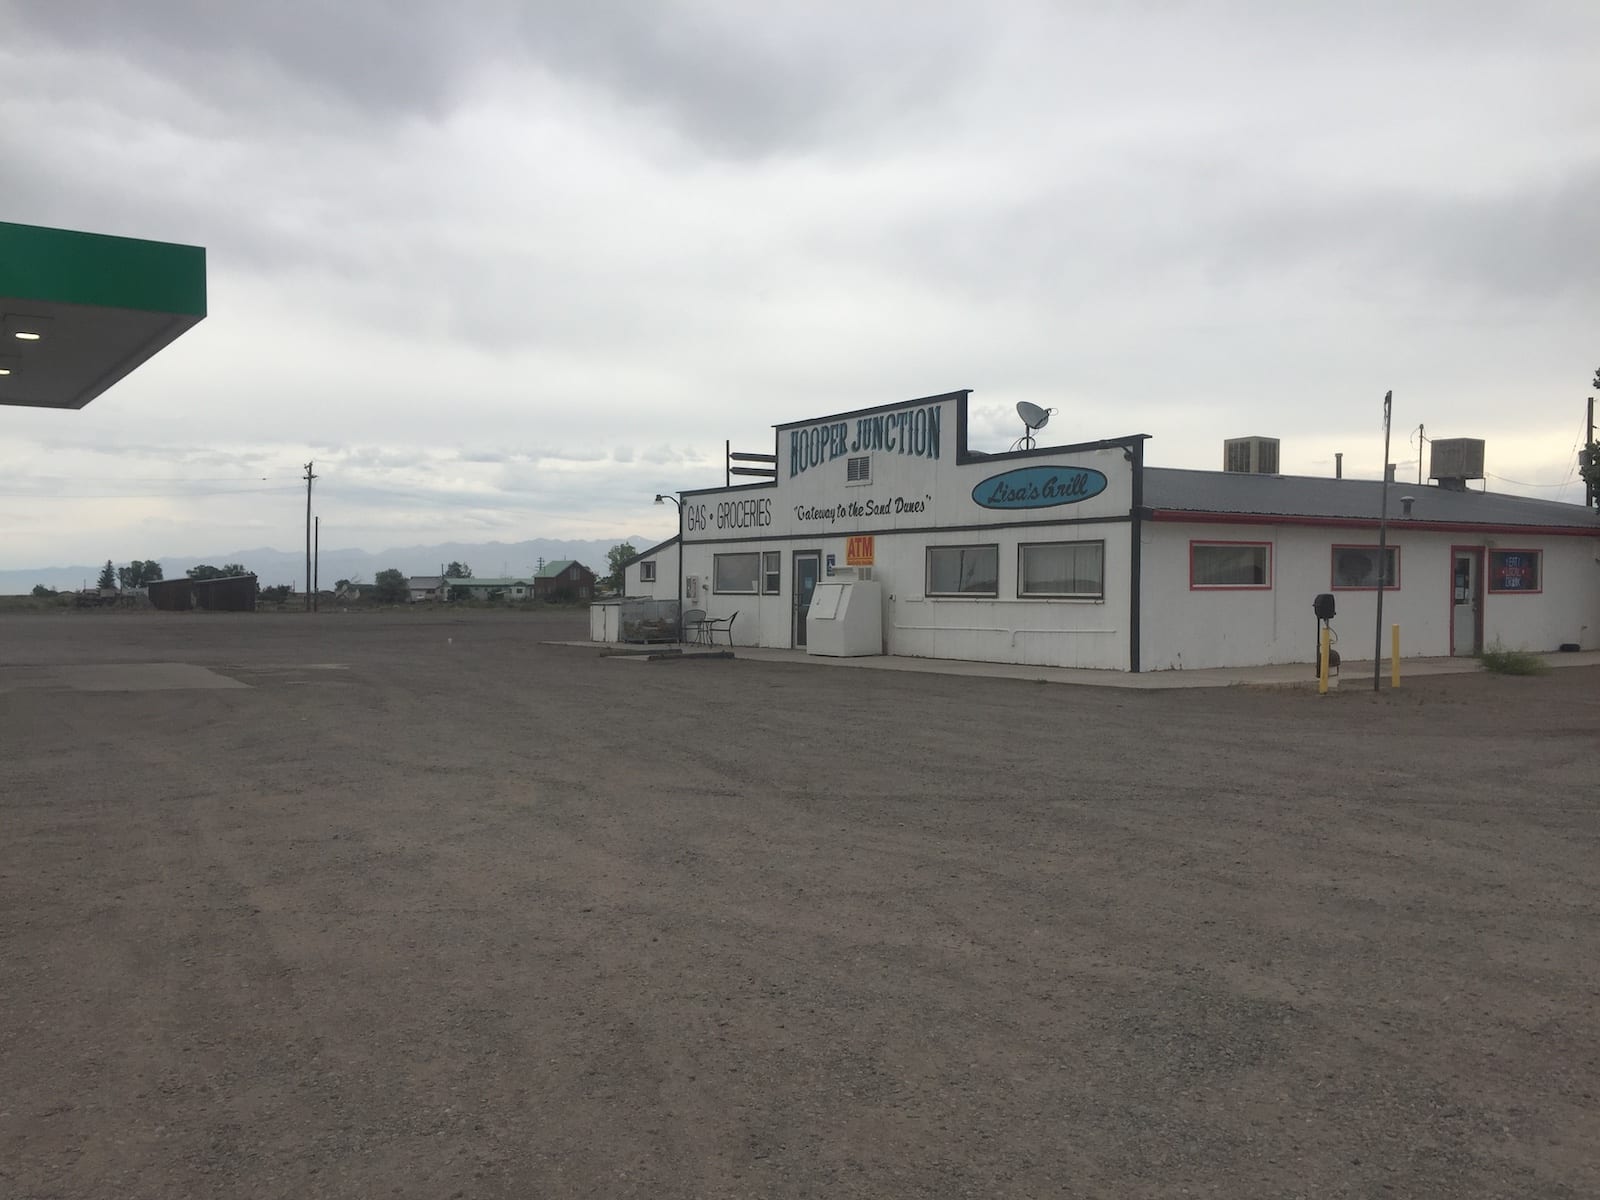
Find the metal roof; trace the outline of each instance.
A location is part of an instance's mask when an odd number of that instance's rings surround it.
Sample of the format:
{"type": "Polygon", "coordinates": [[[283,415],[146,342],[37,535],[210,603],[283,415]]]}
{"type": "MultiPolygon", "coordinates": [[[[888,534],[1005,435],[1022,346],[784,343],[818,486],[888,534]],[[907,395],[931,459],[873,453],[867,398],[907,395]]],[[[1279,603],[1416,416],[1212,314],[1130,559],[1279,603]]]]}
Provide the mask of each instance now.
{"type": "Polygon", "coordinates": [[[79,410],[206,316],[206,269],[204,248],[0,222],[0,320],[5,330],[0,345],[0,404],[79,410]]]}
{"type": "MultiPolygon", "coordinates": [[[[1260,524],[1261,518],[1377,525],[1385,485],[1379,480],[1341,479],[1149,467],[1144,471],[1144,503],[1159,519],[1164,512],[1178,520],[1202,514],[1236,515],[1260,524]]],[[[1600,513],[1580,505],[1495,493],[1450,490],[1435,486],[1396,481],[1388,485],[1387,515],[1395,524],[1485,527],[1557,528],[1600,534],[1600,513]],[[1402,497],[1415,498],[1410,518],[1403,515],[1402,497]]]]}
{"type": "Polygon", "coordinates": [[[574,565],[579,565],[576,560],[558,560],[547,563],[537,571],[536,578],[551,578],[559,575],[574,565]]]}

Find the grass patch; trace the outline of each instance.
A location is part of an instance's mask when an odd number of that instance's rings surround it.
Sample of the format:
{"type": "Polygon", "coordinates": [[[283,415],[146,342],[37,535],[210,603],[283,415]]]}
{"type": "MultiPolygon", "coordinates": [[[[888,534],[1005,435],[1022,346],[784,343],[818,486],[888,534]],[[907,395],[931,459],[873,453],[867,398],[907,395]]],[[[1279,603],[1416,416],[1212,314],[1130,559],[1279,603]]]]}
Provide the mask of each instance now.
{"type": "Polygon", "coordinates": [[[23,612],[58,612],[72,607],[72,596],[69,594],[38,597],[27,595],[12,595],[0,596],[0,612],[10,613],[23,612]]]}
{"type": "Polygon", "coordinates": [[[1484,669],[1496,674],[1523,676],[1542,675],[1550,669],[1538,655],[1528,651],[1507,649],[1497,643],[1479,654],[1479,660],[1484,669]]]}

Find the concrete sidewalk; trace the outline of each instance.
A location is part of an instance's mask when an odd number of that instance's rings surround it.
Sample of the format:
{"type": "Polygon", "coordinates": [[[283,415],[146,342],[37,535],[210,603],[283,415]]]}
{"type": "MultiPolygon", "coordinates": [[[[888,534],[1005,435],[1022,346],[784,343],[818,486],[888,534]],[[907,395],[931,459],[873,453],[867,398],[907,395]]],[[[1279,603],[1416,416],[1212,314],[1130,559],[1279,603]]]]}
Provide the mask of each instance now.
{"type": "MultiPolygon", "coordinates": [[[[732,656],[747,661],[790,663],[827,667],[1005,679],[1140,690],[1162,690],[1240,686],[1271,687],[1316,687],[1312,663],[1138,673],[896,656],[839,658],[811,655],[802,650],[734,646],[732,656]]],[[[682,647],[566,641],[552,644],[593,648],[615,654],[614,661],[641,663],[677,649],[683,658],[729,656],[726,648],[710,653],[703,647],[682,647]]],[[[1402,680],[1422,676],[1475,673],[1483,670],[1475,658],[1466,657],[1401,659],[1402,680]]],[[[1373,661],[1346,661],[1342,664],[1340,687],[1371,686],[1373,661]]],[[[1600,665],[1600,651],[1546,654],[1539,656],[1552,668],[1600,665]]],[[[1388,688],[1390,676],[1386,659],[1381,678],[1383,687],[1388,688]]]]}

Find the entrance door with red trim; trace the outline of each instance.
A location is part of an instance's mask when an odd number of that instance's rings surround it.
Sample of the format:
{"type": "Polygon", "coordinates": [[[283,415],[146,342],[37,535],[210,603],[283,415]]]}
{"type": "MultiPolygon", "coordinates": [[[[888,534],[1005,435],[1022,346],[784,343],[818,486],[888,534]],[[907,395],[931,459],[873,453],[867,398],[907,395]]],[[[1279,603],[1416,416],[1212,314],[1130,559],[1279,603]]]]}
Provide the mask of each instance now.
{"type": "Polygon", "coordinates": [[[1484,555],[1483,547],[1459,547],[1452,547],[1451,654],[1455,656],[1472,656],[1481,652],[1483,633],[1484,555]]]}

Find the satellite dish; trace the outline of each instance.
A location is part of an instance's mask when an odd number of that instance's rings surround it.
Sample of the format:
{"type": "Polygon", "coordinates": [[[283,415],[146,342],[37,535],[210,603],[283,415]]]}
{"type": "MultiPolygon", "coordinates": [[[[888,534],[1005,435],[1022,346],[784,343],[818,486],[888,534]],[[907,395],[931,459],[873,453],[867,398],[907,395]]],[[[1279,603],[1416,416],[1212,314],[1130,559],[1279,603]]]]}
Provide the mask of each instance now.
{"type": "Polygon", "coordinates": [[[1016,404],[1016,411],[1028,429],[1035,430],[1042,428],[1047,424],[1050,416],[1050,411],[1030,402],[1023,401],[1016,404]]]}
{"type": "Polygon", "coordinates": [[[1013,449],[1032,449],[1035,444],[1033,433],[1046,425],[1053,410],[1046,409],[1030,402],[1023,401],[1016,404],[1017,415],[1024,421],[1025,433],[1013,445],[1013,449]]]}

